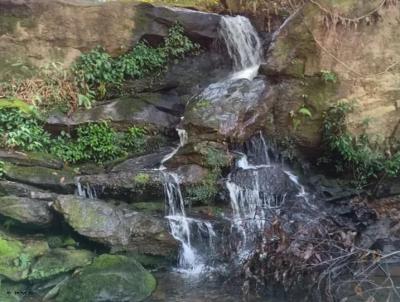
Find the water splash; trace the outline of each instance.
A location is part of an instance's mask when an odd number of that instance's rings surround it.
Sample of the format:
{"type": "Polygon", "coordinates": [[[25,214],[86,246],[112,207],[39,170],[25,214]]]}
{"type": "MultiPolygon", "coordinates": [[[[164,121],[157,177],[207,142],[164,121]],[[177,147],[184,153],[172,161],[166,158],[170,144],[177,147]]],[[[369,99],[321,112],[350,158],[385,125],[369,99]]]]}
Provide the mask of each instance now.
{"type": "Polygon", "coordinates": [[[187,143],[188,137],[187,132],[183,129],[177,129],[180,140],[179,145],[170,153],[163,158],[159,169],[162,174],[163,178],[167,207],[166,219],[168,220],[172,236],[181,243],[182,247],[179,255],[178,264],[178,271],[198,275],[206,268],[206,257],[202,256],[198,249],[193,244],[193,238],[198,237],[198,242],[203,243],[205,237],[210,248],[216,235],[210,222],[206,222],[198,219],[187,217],[185,209],[185,202],[181,190],[179,176],[175,173],[166,170],[165,163],[176,155],[179,150],[187,143]]]}
{"type": "Polygon", "coordinates": [[[80,182],[80,178],[78,177],[76,177],[75,182],[76,187],[75,194],[77,196],[92,199],[97,199],[97,193],[95,188],[90,186],[89,182],[84,185],[80,182]]]}
{"type": "Polygon", "coordinates": [[[234,63],[234,69],[235,73],[230,77],[233,79],[237,79],[244,78],[252,80],[257,74],[262,61],[262,43],[257,33],[248,18],[241,16],[232,17],[228,16],[224,16],[221,20],[219,34],[222,39],[225,43],[229,55],[232,59],[234,63]]]}
{"type": "Polygon", "coordinates": [[[308,194],[303,186],[292,172],[283,167],[281,163],[276,163],[269,157],[268,146],[262,134],[260,133],[248,141],[245,145],[245,153],[241,153],[241,158],[237,160],[235,169],[228,177],[226,184],[229,194],[232,210],[231,227],[231,231],[234,235],[239,236],[238,243],[238,249],[239,261],[245,259],[254,247],[255,242],[265,229],[273,212],[279,210],[287,200],[287,191],[276,192],[274,186],[269,186],[268,178],[273,179],[277,177],[283,173],[288,176],[288,182],[293,184],[289,190],[298,191],[295,197],[302,201],[308,203],[308,194]],[[239,171],[245,172],[245,184],[231,174],[239,171]]]}

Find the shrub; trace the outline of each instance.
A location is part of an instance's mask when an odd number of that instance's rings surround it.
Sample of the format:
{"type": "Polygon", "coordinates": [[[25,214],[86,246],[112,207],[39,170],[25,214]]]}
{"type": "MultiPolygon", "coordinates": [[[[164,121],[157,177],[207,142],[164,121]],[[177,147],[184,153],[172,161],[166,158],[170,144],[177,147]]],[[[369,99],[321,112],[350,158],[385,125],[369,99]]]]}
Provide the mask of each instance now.
{"type": "Polygon", "coordinates": [[[20,149],[30,151],[42,151],[48,148],[50,144],[50,136],[43,128],[41,123],[38,119],[15,108],[2,108],[0,111],[0,128],[1,146],[10,149],[20,149]]]}
{"type": "Polygon", "coordinates": [[[341,102],[336,106],[332,107],[326,112],[323,127],[323,142],[326,148],[326,155],[319,162],[334,163],[337,171],[340,172],[351,171],[354,179],[359,186],[367,185],[370,180],[374,180],[387,175],[391,177],[399,176],[400,170],[400,152],[395,153],[394,157],[389,157],[372,142],[368,135],[364,133],[358,136],[352,136],[348,131],[346,125],[346,115],[354,109],[351,104],[341,102]]]}
{"type": "Polygon", "coordinates": [[[155,48],[149,46],[146,41],[140,42],[129,52],[117,58],[112,58],[102,47],[97,47],[90,52],[81,56],[73,68],[78,83],[83,95],[95,91],[96,96],[102,98],[106,96],[108,90],[112,87],[119,87],[125,79],[132,78],[141,78],[150,74],[157,74],[165,69],[169,60],[177,58],[181,58],[190,53],[194,53],[199,49],[199,45],[192,42],[189,38],[184,35],[183,26],[176,24],[170,28],[168,36],[164,39],[164,44],[155,48]]]}

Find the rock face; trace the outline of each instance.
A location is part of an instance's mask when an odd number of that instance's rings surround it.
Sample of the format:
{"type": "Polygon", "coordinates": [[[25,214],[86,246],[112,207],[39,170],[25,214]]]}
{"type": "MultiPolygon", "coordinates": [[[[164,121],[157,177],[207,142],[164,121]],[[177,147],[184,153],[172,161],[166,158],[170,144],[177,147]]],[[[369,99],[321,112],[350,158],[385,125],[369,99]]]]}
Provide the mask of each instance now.
{"type": "Polygon", "coordinates": [[[183,111],[183,105],[178,97],[153,93],[154,94],[142,94],[135,97],[127,97],[106,102],[100,103],[93,108],[88,110],[80,110],[68,117],[64,115],[51,115],[47,121],[48,126],[54,128],[67,128],[74,127],[91,122],[97,122],[103,120],[110,121],[116,128],[125,129],[132,125],[141,126],[145,126],[151,130],[158,130],[165,131],[173,129],[180,121],[179,117],[183,111]]]}
{"type": "Polygon", "coordinates": [[[141,5],[133,1],[111,1],[103,3],[98,3],[82,0],[57,0],[53,1],[41,0],[34,1],[26,0],[6,0],[0,2],[0,64],[1,70],[0,79],[8,77],[24,69],[16,67],[15,62],[23,62],[29,66],[40,66],[50,62],[60,62],[69,65],[82,53],[90,50],[99,45],[103,46],[108,52],[114,55],[120,54],[126,51],[142,38],[159,41],[167,35],[168,27],[179,21],[191,37],[206,46],[217,36],[217,27],[221,16],[182,9],[155,7],[149,4],[141,5]]]}
{"type": "Polygon", "coordinates": [[[265,109],[267,108],[263,102],[263,97],[266,92],[266,85],[263,79],[257,79],[250,81],[246,79],[236,80],[232,80],[228,79],[211,85],[205,89],[199,97],[191,103],[185,112],[184,124],[189,133],[189,139],[204,140],[224,140],[228,138],[240,140],[244,140],[253,134],[258,128],[262,127],[265,114],[265,109]]]}
{"type": "MultiPolygon", "coordinates": [[[[299,11],[288,19],[275,35],[271,46],[266,55],[266,61],[262,69],[263,73],[274,79],[270,95],[265,99],[269,107],[267,129],[268,134],[277,138],[291,137],[300,148],[311,156],[319,153],[323,112],[338,101],[344,99],[356,102],[355,111],[349,116],[348,123],[352,133],[359,134],[365,129],[369,135],[380,135],[382,139],[397,140],[400,134],[396,129],[400,120],[399,109],[399,92],[397,88],[400,78],[397,64],[399,60],[398,49],[400,42],[397,34],[399,10],[389,5],[380,8],[374,15],[350,25],[336,24],[330,19],[331,26],[327,29],[325,21],[326,13],[312,3],[308,3],[299,11]],[[308,107],[313,117],[303,118],[296,130],[292,118],[302,106],[308,107]],[[337,80],[324,79],[323,72],[336,76],[337,80]],[[363,126],[366,120],[370,121],[368,127],[363,126]]],[[[351,18],[367,14],[379,5],[381,1],[371,1],[367,3],[353,0],[342,3],[323,1],[323,6],[334,14],[351,18]]]]}
{"type": "Polygon", "coordinates": [[[74,172],[70,170],[58,170],[47,168],[35,166],[31,167],[24,167],[12,165],[7,163],[4,168],[4,175],[6,179],[30,185],[37,186],[41,188],[53,190],[57,192],[66,193],[73,193],[75,189],[74,172]]]}
{"type": "Polygon", "coordinates": [[[30,224],[36,226],[48,226],[51,222],[53,218],[48,205],[48,202],[43,200],[36,200],[28,198],[13,196],[5,196],[0,198],[0,214],[7,217],[11,218],[21,223],[26,224],[30,224]]]}
{"type": "Polygon", "coordinates": [[[138,213],[123,207],[119,208],[100,200],[92,200],[65,195],[58,197],[53,206],[56,211],[63,215],[68,224],[80,234],[110,247],[115,251],[122,250],[136,251],[145,254],[166,256],[170,257],[175,255],[178,247],[177,243],[168,232],[164,222],[153,217],[138,213]]]}
{"type": "Polygon", "coordinates": [[[102,301],[117,302],[138,302],[142,301],[150,295],[155,289],[156,285],[156,281],[152,275],[148,272],[137,262],[134,259],[123,256],[107,255],[103,255],[95,259],[94,263],[82,270],[81,273],[70,279],[66,285],[62,287],[55,301],[62,302],[73,302],[77,301],[88,302],[98,302],[102,301]]]}
{"type": "MultiPolygon", "coordinates": [[[[101,198],[106,197],[111,197],[136,202],[164,200],[164,177],[162,172],[158,170],[130,168],[135,162],[135,159],[132,159],[115,166],[116,171],[107,173],[79,176],[79,183],[84,187],[88,187],[96,191],[96,195],[101,198]]],[[[207,170],[197,165],[184,165],[174,171],[179,175],[179,180],[183,190],[186,185],[196,184],[201,182],[207,174],[207,170]]]]}

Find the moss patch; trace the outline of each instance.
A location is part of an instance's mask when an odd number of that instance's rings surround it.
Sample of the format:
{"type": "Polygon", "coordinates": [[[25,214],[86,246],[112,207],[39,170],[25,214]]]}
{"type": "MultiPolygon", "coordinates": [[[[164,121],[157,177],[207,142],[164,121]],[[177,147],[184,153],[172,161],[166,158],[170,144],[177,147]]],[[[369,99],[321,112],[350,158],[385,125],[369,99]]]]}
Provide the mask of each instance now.
{"type": "Polygon", "coordinates": [[[137,302],[142,301],[152,293],[156,286],[156,279],[148,272],[135,260],[124,256],[110,255],[101,255],[90,265],[84,268],[79,275],[74,276],[65,286],[60,289],[60,293],[56,300],[59,302],[73,302],[77,301],[88,302],[101,300],[101,297],[107,297],[107,301],[126,301],[137,302]]]}
{"type": "Polygon", "coordinates": [[[13,281],[18,281],[26,279],[31,265],[34,259],[48,251],[49,247],[45,241],[30,240],[25,242],[22,242],[5,234],[0,232],[0,274],[13,281]]]}
{"type": "Polygon", "coordinates": [[[82,267],[87,265],[91,263],[93,255],[90,251],[83,250],[63,249],[55,249],[39,258],[33,265],[30,273],[28,277],[29,280],[47,279],[61,273],[67,272],[72,270],[78,267],[82,267]]]}

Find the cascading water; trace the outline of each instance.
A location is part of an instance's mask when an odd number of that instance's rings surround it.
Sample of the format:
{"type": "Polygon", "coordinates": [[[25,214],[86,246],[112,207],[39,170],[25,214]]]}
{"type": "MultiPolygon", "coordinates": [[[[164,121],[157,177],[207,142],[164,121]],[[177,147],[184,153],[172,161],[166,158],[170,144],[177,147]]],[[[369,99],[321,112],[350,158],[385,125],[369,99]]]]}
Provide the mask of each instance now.
{"type": "Polygon", "coordinates": [[[239,261],[246,258],[251,251],[257,238],[261,235],[271,217],[271,213],[280,208],[285,202],[286,198],[291,194],[291,198],[295,198],[303,201],[308,202],[306,190],[299,182],[296,176],[291,172],[284,168],[282,163],[275,162],[269,157],[268,147],[261,132],[260,134],[252,138],[246,146],[246,151],[237,162],[235,170],[229,175],[226,184],[230,198],[232,210],[232,235],[239,237],[237,250],[239,255],[239,261]]]}
{"type": "Polygon", "coordinates": [[[171,153],[166,155],[162,160],[159,170],[162,174],[164,182],[164,188],[167,205],[167,210],[166,217],[168,220],[172,236],[181,243],[182,247],[179,257],[178,268],[181,271],[196,274],[201,272],[205,267],[205,260],[193,244],[193,238],[197,237],[201,239],[206,238],[210,247],[215,236],[216,236],[211,223],[197,219],[187,217],[185,209],[185,202],[180,187],[180,183],[179,176],[175,173],[166,171],[164,163],[173,158],[180,148],[186,144],[188,138],[187,133],[184,129],[177,129],[180,140],[178,147],[174,149],[171,153]]]}
{"type": "Polygon", "coordinates": [[[230,79],[235,79],[246,78],[251,80],[257,75],[260,64],[261,66],[262,56],[262,44],[258,35],[251,23],[246,17],[240,16],[232,17],[226,16],[221,19],[219,35],[225,43],[230,57],[231,57],[234,63],[233,67],[235,72],[230,79]]]}

